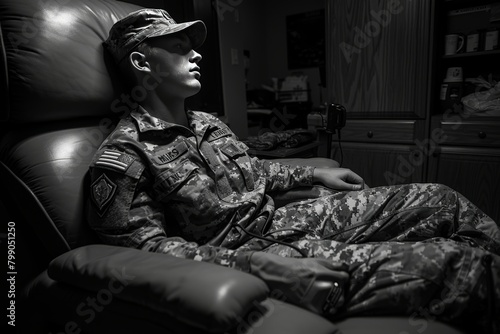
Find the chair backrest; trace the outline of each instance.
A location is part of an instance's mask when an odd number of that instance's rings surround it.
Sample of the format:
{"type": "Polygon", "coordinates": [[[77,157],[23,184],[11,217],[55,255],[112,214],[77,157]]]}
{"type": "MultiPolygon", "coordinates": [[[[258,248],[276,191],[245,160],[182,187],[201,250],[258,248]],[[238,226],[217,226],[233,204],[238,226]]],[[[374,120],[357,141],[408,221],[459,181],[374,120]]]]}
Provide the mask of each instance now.
{"type": "Polygon", "coordinates": [[[130,12],[139,8],[133,4],[111,0],[2,0],[0,4],[0,75],[0,116],[2,133],[0,139],[0,175],[5,206],[19,219],[30,225],[52,256],[84,244],[97,241],[85,222],[84,203],[88,165],[96,149],[113,127],[113,121],[125,108],[127,102],[120,99],[123,93],[116,75],[102,46],[112,24],[130,12]]]}

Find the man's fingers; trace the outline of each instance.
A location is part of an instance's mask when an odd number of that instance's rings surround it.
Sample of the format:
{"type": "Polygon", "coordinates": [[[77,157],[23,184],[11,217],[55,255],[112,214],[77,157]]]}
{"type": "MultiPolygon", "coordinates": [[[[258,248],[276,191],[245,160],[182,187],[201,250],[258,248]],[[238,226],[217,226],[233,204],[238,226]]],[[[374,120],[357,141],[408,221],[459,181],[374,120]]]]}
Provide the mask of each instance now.
{"type": "Polygon", "coordinates": [[[359,190],[363,189],[363,184],[349,183],[343,180],[339,180],[337,183],[336,187],[334,187],[335,189],[340,190],[350,190],[348,191],[355,190],[359,190]]]}
{"type": "Polygon", "coordinates": [[[364,182],[362,178],[354,172],[350,171],[346,176],[345,180],[350,183],[362,184],[364,182]]]}
{"type": "Polygon", "coordinates": [[[361,190],[363,189],[363,185],[361,184],[353,184],[351,186],[353,191],[354,190],[361,190]]]}
{"type": "Polygon", "coordinates": [[[360,176],[355,173],[351,171],[349,171],[346,175],[344,179],[346,183],[346,189],[353,190],[362,190],[364,187],[364,180],[360,176]]]}
{"type": "Polygon", "coordinates": [[[321,272],[328,277],[332,276],[338,280],[344,282],[348,280],[350,276],[348,272],[348,265],[344,263],[338,262],[334,262],[329,260],[323,259],[310,259],[315,261],[318,264],[322,266],[328,270],[321,270],[317,272],[319,276],[321,272]]]}

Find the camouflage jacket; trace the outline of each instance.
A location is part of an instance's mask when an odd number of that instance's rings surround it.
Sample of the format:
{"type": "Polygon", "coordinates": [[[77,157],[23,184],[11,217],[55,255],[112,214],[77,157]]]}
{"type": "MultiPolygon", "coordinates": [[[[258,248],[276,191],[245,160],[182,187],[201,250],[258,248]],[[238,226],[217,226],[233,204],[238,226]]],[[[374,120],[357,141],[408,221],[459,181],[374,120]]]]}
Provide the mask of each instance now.
{"type": "Polygon", "coordinates": [[[247,148],[222,121],[206,112],[187,111],[189,128],[167,122],[151,116],[144,108],[140,107],[120,121],[116,128],[101,145],[90,165],[91,185],[88,212],[89,223],[105,243],[131,247],[235,267],[238,257],[236,248],[248,240],[248,236],[234,226],[237,224],[252,232],[260,234],[268,227],[274,213],[274,204],[267,191],[284,190],[312,183],[313,167],[292,167],[250,157],[246,152],[247,148]]]}

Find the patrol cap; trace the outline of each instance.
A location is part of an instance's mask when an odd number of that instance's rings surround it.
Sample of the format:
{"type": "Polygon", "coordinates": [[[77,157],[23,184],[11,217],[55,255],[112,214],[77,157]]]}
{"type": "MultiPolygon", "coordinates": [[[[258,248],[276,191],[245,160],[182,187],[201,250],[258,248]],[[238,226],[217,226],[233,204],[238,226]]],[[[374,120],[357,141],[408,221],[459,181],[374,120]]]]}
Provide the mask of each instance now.
{"type": "Polygon", "coordinates": [[[193,49],[202,45],[206,37],[207,32],[204,22],[200,20],[178,23],[170,16],[168,12],[162,9],[157,9],[145,8],[130,13],[125,17],[114,24],[110,30],[108,38],[104,43],[105,48],[110,52],[117,63],[121,62],[134,48],[147,39],[171,34],[182,31],[185,31],[192,44],[193,49]]]}

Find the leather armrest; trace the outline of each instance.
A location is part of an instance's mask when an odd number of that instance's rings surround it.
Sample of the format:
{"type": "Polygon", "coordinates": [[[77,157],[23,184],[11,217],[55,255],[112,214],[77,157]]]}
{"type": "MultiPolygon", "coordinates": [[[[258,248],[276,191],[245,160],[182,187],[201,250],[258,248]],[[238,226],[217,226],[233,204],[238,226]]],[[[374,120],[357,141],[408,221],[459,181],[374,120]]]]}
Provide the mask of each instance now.
{"type": "Polygon", "coordinates": [[[130,248],[101,245],[89,245],[70,251],[54,259],[49,265],[48,274],[54,280],[95,292],[138,304],[175,317],[189,325],[211,332],[224,332],[236,326],[241,318],[258,302],[266,299],[269,291],[265,282],[249,274],[212,264],[178,258],[164,254],[152,253],[130,248]]]}
{"type": "Polygon", "coordinates": [[[270,160],[290,165],[308,166],[321,167],[328,167],[335,168],[339,167],[339,163],[332,159],[326,158],[317,157],[313,158],[284,158],[274,159],[270,160]]]}

